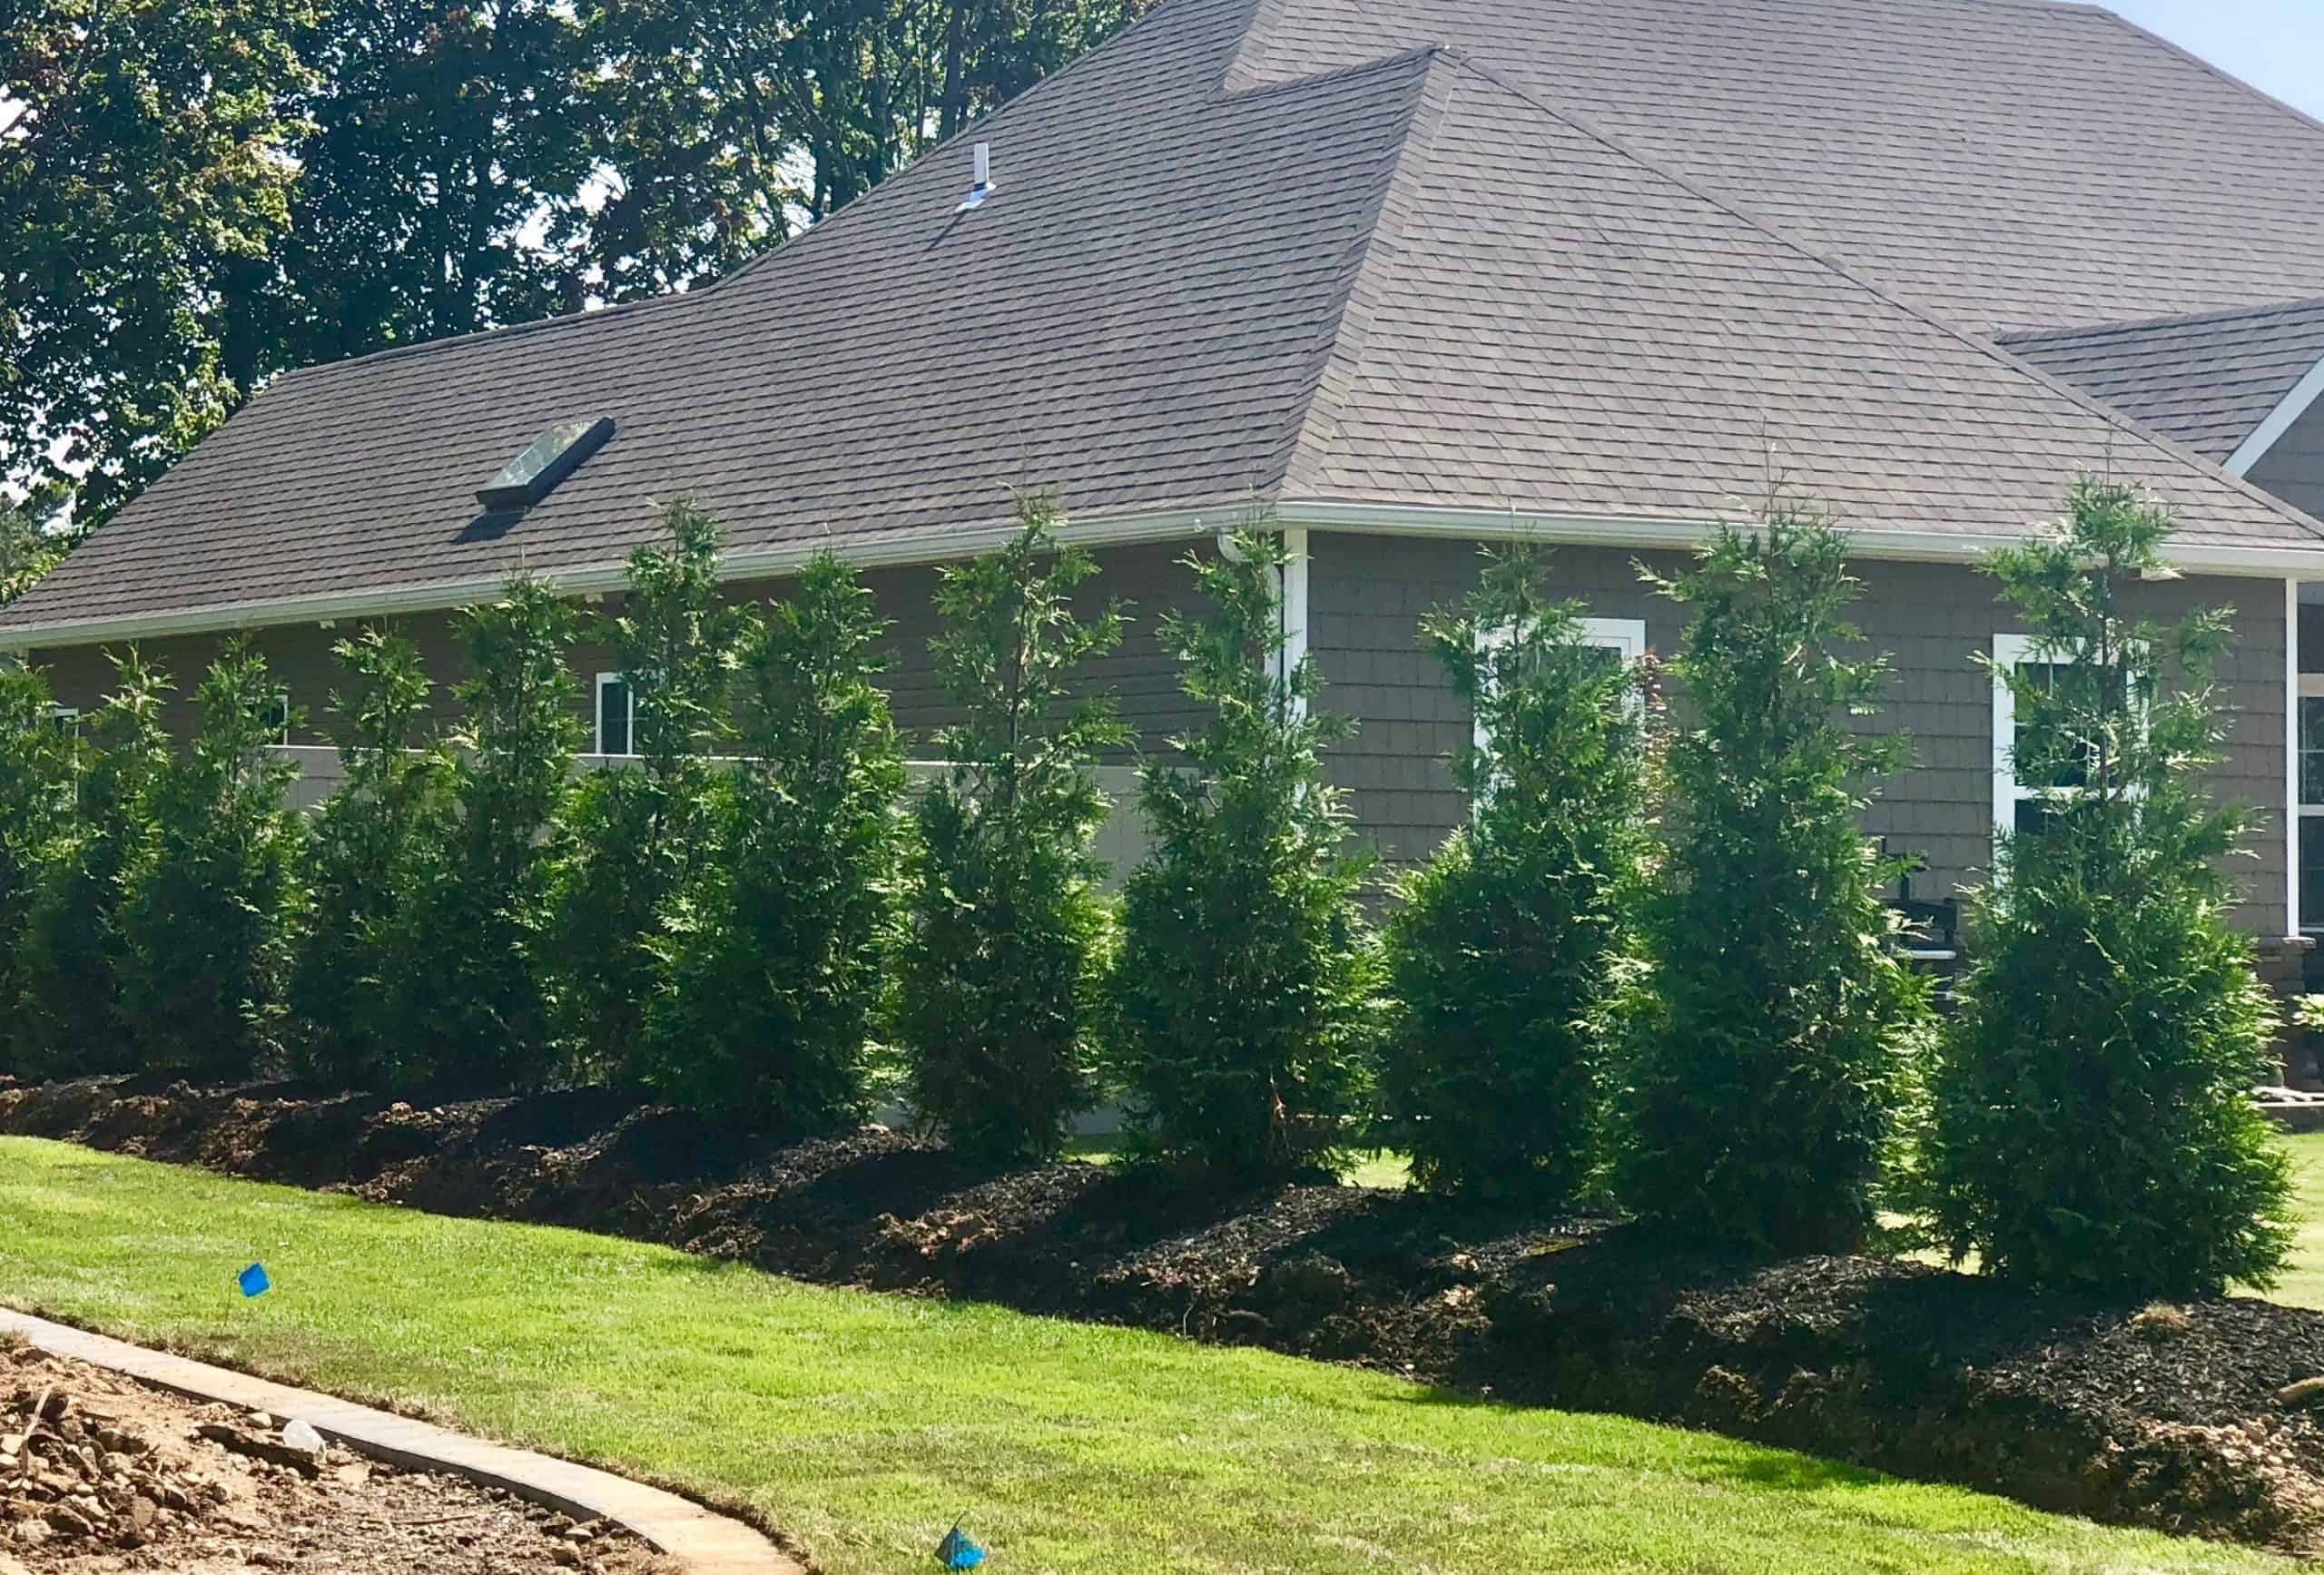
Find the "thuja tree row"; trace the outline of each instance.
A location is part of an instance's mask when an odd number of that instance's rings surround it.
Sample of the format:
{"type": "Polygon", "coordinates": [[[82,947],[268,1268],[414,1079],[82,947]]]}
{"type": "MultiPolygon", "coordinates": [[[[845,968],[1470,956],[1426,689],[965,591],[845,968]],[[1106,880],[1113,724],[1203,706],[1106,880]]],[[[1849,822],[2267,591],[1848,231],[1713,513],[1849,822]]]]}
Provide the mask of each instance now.
{"type": "Polygon", "coordinates": [[[2247,1099],[2272,1026],[2217,869],[2250,822],[2198,785],[2221,739],[2207,677],[2220,618],[2154,627],[2123,608],[2163,566],[2169,517],[2125,488],[2083,482],[2055,537],[1998,556],[1990,567],[2040,647],[2040,683],[2013,669],[2027,780],[2063,783],[2038,831],[2002,842],[1999,881],[1972,900],[1973,961],[1956,1012],[1938,1023],[1879,895],[1895,872],[1857,828],[1905,743],[1868,730],[1886,673],[1846,618],[1857,592],[1839,535],[1801,508],[1715,534],[1685,571],[1653,581],[1690,619],[1673,659],[1626,665],[1590,642],[1545,554],[1522,546],[1487,554],[1475,594],[1420,629],[1479,724],[1452,766],[1475,812],[1428,863],[1381,886],[1321,765],[1350,724],[1328,713],[1311,666],[1283,660],[1279,537],[1258,527],[1190,564],[1197,596],[1157,623],[1200,724],[1142,764],[1138,798],[1151,851],[1111,897],[1094,841],[1110,812],[1097,769],[1134,740],[1088,675],[1133,611],[1089,594],[1097,565],[1055,538],[1051,507],[1027,499],[1014,543],[942,576],[933,668],[958,720],[931,739],[945,769],[915,796],[885,693],[886,628],[857,576],[827,556],[763,608],[720,596],[716,523],[682,504],[635,558],[621,615],[595,626],[536,583],[466,615],[458,726],[430,736],[431,684],[409,642],[379,629],[343,641],[330,714],[347,783],[310,820],[286,809],[263,664],[231,646],[197,691],[202,724],[182,749],[158,725],[169,680],[129,655],[85,741],[50,729],[37,674],[0,672],[0,990],[11,1000],[0,1057],[32,1077],[146,1066],[241,1076],[282,1068],[381,1088],[485,1088],[619,1079],[765,1131],[838,1130],[898,1093],[964,1152],[994,1165],[1054,1157],[1079,1111],[1118,1104],[1134,1158],[1203,1182],[1332,1174],[1361,1146],[1400,1147],[1426,1190],[1537,1208],[1613,1202],[1654,1229],[1766,1253],[1864,1249],[1887,1208],[1959,1256],[2044,1283],[2198,1293],[2268,1278],[2283,1251],[2284,1166],[2247,1099]],[[585,632],[614,648],[637,697],[631,769],[577,773],[582,730],[567,648],[585,632]]]}

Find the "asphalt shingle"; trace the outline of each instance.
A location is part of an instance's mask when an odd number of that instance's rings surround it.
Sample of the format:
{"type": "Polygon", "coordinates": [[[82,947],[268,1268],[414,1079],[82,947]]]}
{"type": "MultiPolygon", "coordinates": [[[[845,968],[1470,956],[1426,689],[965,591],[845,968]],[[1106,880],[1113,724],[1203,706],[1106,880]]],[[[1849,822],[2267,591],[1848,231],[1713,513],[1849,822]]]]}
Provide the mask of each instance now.
{"type": "Polygon", "coordinates": [[[2075,468],[2105,467],[2156,484],[2201,539],[2317,546],[2317,524],[1956,327],[2076,322],[2324,292],[2324,132],[2095,11],[2004,0],[1177,0],[798,241],[714,290],[310,369],[278,381],[0,620],[0,634],[199,609],[223,624],[284,604],[609,566],[652,531],[652,504],[690,491],[725,519],[740,552],[832,544],[940,555],[948,539],[1005,519],[1012,487],[1053,488],[1078,516],[1227,507],[1287,497],[1690,520],[1730,511],[1778,476],[1817,494],[1856,530],[2014,534],[2048,514],[2075,468]],[[473,488],[549,425],[602,414],[618,431],[569,481],[515,523],[479,517],[473,488]],[[970,138],[994,144],[996,195],[962,215],[970,138]],[[2200,152],[2240,188],[2196,180],[2200,152]]]}
{"type": "Polygon", "coordinates": [[[2006,338],[2003,342],[2014,354],[2073,384],[2217,463],[2228,460],[2324,357],[2324,300],[2006,338]]]}

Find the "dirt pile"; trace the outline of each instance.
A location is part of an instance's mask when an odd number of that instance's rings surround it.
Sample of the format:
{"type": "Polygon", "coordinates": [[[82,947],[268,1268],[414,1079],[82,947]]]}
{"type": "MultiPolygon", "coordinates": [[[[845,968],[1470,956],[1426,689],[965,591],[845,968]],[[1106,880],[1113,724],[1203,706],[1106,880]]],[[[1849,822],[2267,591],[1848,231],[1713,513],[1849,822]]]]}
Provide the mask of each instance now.
{"type": "Polygon", "coordinates": [[[955,1297],[1367,1365],[1466,1393],[1680,1422],[1907,1475],[1986,1488],[2045,1508],[2310,1552],[2324,1545],[2324,1399],[2294,1387],[2324,1374],[2324,1314],[2245,1298],[2159,1309],[2036,1294],[1912,1264],[1849,1256],[1758,1265],[1649,1240],[1607,1219],[1465,1211],[1404,1194],[1324,1186],[1199,1196],[1100,1166],[1068,1163],[995,1175],[911,1137],[874,1128],[843,1138],[783,1146],[605,1090],[429,1105],[285,1086],[232,1088],[117,1078],[0,1090],[0,1128],[455,1214],[613,1231],[819,1282],[955,1297]]]}
{"type": "Polygon", "coordinates": [[[453,1575],[596,1571],[602,1575],[666,1575],[675,1568],[618,1527],[582,1524],[456,1478],[400,1471],[313,1442],[287,1420],[202,1405],[16,1344],[0,1356],[0,1575],[96,1575],[102,1571],[164,1570],[206,1575],[258,1569],[331,1570],[367,1575],[424,1570],[453,1575]]]}

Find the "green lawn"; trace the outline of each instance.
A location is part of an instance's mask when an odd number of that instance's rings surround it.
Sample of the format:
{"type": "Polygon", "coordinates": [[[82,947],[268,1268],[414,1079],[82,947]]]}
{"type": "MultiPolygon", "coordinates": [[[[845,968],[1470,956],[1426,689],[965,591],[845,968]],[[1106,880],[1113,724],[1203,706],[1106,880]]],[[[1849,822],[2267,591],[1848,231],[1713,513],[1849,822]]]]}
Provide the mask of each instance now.
{"type": "Polygon", "coordinates": [[[803,1538],[832,1575],[919,1568],[956,1513],[991,1545],[1000,1572],[1688,1570],[2230,1570],[2289,1567],[2236,1550],[2101,1529],[1962,1491],[1903,1483],[1781,1452],[1610,1418],[1491,1406],[1324,1364],[961,1305],[812,1287],[646,1245],[556,1230],[443,1218],[23,1139],[0,1139],[0,1300],[149,1343],[173,1345],[278,1377],[428,1413],[474,1430],[679,1485],[712,1501],[749,1505],[803,1538]],[[264,1260],[278,1288],[252,1303],[235,1294],[232,1275],[252,1257],[264,1260]]]}
{"type": "Polygon", "coordinates": [[[2289,1266],[2278,1285],[2268,1294],[2271,1299],[2290,1304],[2324,1309],[2324,1132],[2290,1136],[2285,1142],[2292,1156],[2299,1230],[2289,1266]]]}

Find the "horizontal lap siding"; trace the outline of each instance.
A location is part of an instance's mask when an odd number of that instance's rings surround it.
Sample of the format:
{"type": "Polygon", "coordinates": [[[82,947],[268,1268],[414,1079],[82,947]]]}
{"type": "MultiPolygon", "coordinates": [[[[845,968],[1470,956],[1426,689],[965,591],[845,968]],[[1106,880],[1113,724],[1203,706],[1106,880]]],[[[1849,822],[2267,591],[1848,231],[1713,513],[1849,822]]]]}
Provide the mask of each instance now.
{"type": "MultiPolygon", "coordinates": [[[[1430,607],[1455,603],[1476,586],[1478,544],[1456,540],[1318,534],[1312,536],[1311,645],[1325,688],[1321,704],[1357,719],[1359,735],[1334,753],[1331,776],[1351,792],[1359,822],[1391,863],[1424,859],[1466,812],[1448,763],[1471,732],[1471,716],[1418,641],[1418,621],[1430,607]]],[[[1883,716],[1862,724],[1913,735],[1914,765],[1888,781],[1866,817],[1866,831],[1928,866],[1913,880],[1915,896],[1942,897],[1984,880],[1991,855],[1993,714],[1990,680],[1974,658],[2014,623],[1994,603],[1991,582],[1968,566],[1866,562],[1856,566],[1866,589],[1854,614],[1872,646],[1890,652],[1895,668],[1883,716]]],[[[2141,587],[2152,612],[2169,615],[2200,604],[2234,608],[2234,640],[2219,674],[2224,701],[2232,708],[2230,758],[2216,777],[2221,790],[2264,808],[2251,858],[2232,867],[2250,894],[2242,920],[2260,933],[2280,933],[2284,923],[2283,591],[2280,581],[2218,577],[2141,587]]],[[[1595,616],[1644,619],[1653,649],[1672,653],[1684,631],[1683,613],[1639,580],[1639,563],[1666,574],[1684,561],[1677,555],[1563,546],[1551,555],[1550,574],[1558,593],[1582,600],[1595,616]]]]}
{"type": "MultiPolygon", "coordinates": [[[[1184,549],[1156,546],[1100,553],[1101,573],[1083,586],[1082,601],[1092,610],[1117,597],[1133,604],[1121,648],[1090,665],[1082,689],[1113,693],[1144,747],[1159,750],[1192,720],[1177,686],[1177,664],[1161,648],[1157,626],[1162,614],[1189,599],[1192,577],[1176,562],[1184,549]]],[[[955,719],[938,690],[928,642],[938,627],[931,603],[939,577],[932,566],[875,570],[865,576],[890,626],[887,643],[894,662],[885,676],[897,720],[915,757],[931,753],[935,730],[955,719]]],[[[330,647],[362,625],[351,619],[330,630],[310,625],[260,628],[250,638],[305,717],[291,742],[316,744],[329,743],[330,695],[345,682],[330,647]]],[[[436,612],[386,620],[417,643],[437,689],[433,710],[438,725],[451,726],[459,713],[449,691],[468,671],[454,615],[436,612]]],[[[59,703],[92,711],[115,685],[107,650],[127,650],[126,644],[64,647],[33,653],[59,703]]],[[[183,737],[196,722],[192,693],[224,643],[217,636],[197,635],[138,642],[143,655],[172,674],[178,688],[164,714],[165,726],[183,737]]],[[[595,675],[613,668],[611,654],[597,642],[582,642],[569,655],[586,708],[593,704],[595,675]]],[[[780,578],[734,586],[737,600],[770,600],[783,596],[793,581],[780,578]]],[[[589,608],[605,614],[619,610],[618,596],[589,608]]]]}

